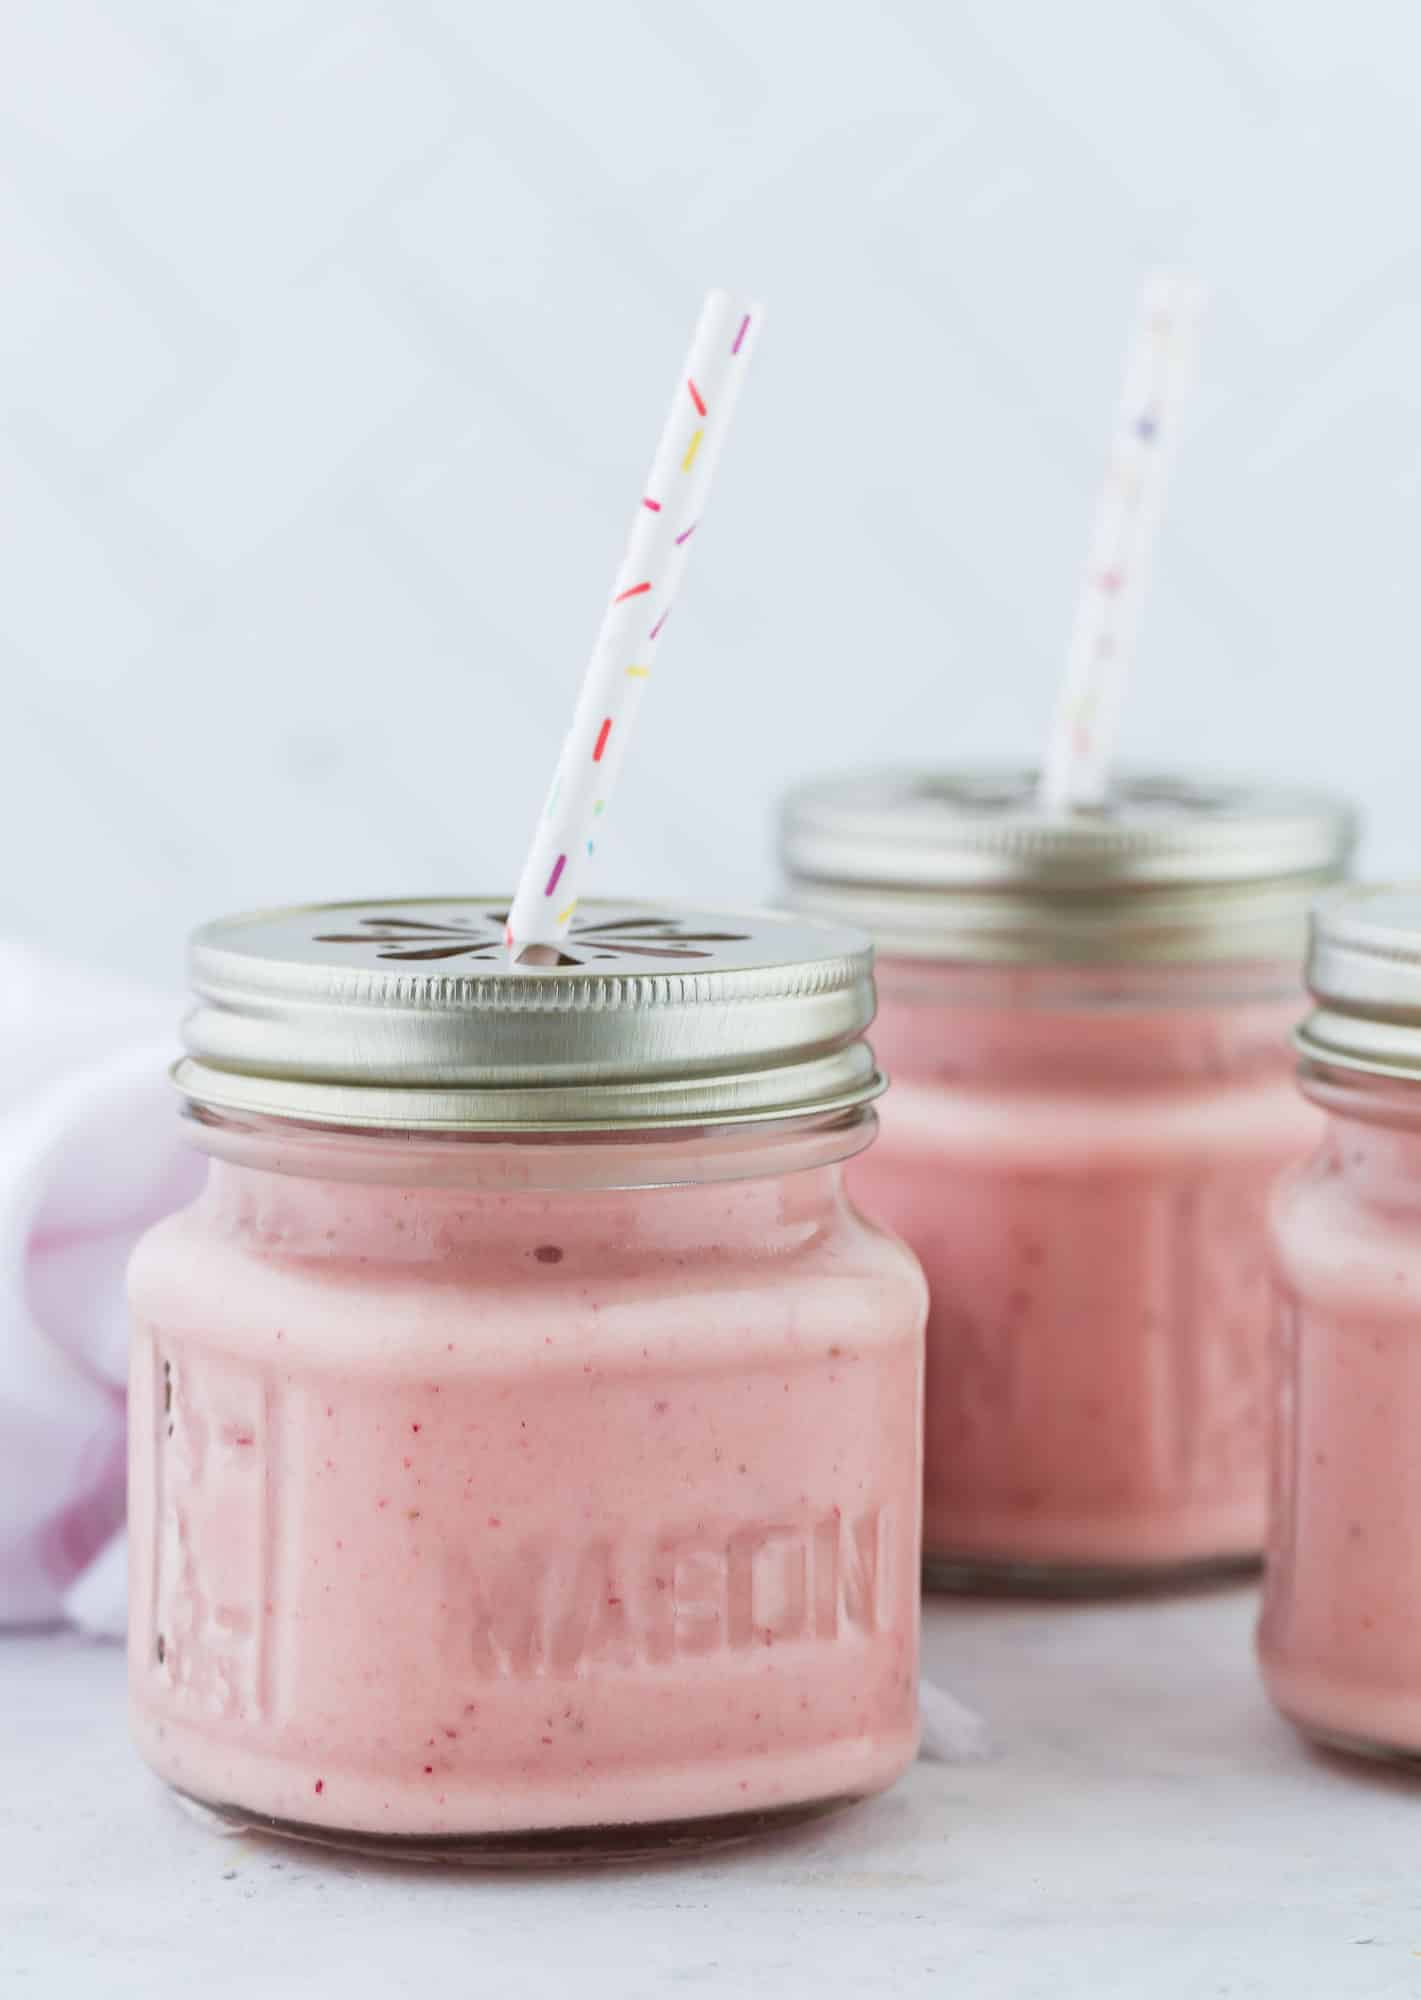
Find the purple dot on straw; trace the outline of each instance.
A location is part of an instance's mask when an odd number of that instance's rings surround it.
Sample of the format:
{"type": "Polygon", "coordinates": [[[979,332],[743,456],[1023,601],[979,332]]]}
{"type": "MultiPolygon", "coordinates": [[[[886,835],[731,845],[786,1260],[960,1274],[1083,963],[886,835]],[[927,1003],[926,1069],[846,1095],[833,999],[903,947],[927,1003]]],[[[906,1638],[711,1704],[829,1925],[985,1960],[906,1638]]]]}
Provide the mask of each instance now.
{"type": "Polygon", "coordinates": [[[1144,441],[1149,441],[1156,435],[1158,426],[1154,418],[1148,415],[1143,415],[1137,422],[1135,427],[1137,435],[1144,441]]]}
{"type": "Polygon", "coordinates": [[[548,898],[553,895],[565,867],[567,857],[564,853],[559,855],[548,880],[544,893],[548,898]]]}
{"type": "Polygon", "coordinates": [[[732,355],[738,354],[750,322],[750,315],[746,314],[743,319],[731,350],[732,355]]]}

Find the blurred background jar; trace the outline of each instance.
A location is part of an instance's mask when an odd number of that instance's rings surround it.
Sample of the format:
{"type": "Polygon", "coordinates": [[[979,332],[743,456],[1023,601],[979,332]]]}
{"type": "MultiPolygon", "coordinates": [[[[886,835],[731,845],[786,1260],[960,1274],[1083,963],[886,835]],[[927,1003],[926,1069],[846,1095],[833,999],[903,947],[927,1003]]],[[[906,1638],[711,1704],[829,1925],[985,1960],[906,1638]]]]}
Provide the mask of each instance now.
{"type": "Polygon", "coordinates": [[[1340,891],[1316,912],[1308,978],[1318,1006],[1299,1034],[1301,1090],[1327,1117],[1319,1148],[1280,1187],[1274,1209],[1280,1340],[1275,1500],[1260,1633],[1263,1674],[1274,1703],[1306,1734],[1330,1744],[1375,1755],[1421,1758],[1421,1300],[1421,884],[1340,891]]]}
{"type": "Polygon", "coordinates": [[[856,1198],[915,1247],[929,1277],[924,1573],[935,1585],[1065,1589],[1129,1588],[1255,1563],[1262,1547],[1266,1490],[1264,1388],[1269,1310],[1264,1211],[1274,1177],[1315,1143],[1319,1116],[1293,1089],[1288,1034],[1303,1009],[1300,965],[1308,900],[1343,871],[1355,839],[1351,811],[1330,795],[1197,777],[1122,775],[1105,810],[1053,816],[1039,809],[1034,773],[974,770],[869,775],[807,784],[784,807],[783,859],[794,907],[859,922],[879,944],[877,1047],[891,1080],[881,1144],[852,1176],[856,1198]]]}

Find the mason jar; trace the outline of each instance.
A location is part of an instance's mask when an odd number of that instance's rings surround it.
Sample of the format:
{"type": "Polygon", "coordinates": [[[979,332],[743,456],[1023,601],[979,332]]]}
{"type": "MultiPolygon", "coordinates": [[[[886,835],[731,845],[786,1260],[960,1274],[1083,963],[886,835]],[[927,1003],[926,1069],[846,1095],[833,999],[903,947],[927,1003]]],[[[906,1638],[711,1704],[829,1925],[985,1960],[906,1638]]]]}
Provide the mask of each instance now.
{"type": "Polygon", "coordinates": [[[1288,1033],[1302,1010],[1300,965],[1307,900],[1342,869],[1353,839],[1350,813],[1329,796],[1220,780],[1125,775],[1104,810],[1054,817],[1038,808],[1035,774],[1006,770],[883,774],[811,784],[789,798],[783,822],[789,899],[800,911],[863,924],[879,944],[877,1048],[891,1080],[880,1144],[850,1172],[855,1196],[918,1251],[930,1284],[926,1410],[925,1574],[933,1585],[1088,1590],[1138,1587],[1257,1562],[1265,1531],[1265,1360],[1269,1314],[1265,1211],[1273,1177],[1315,1142],[1319,1115],[1292,1090],[1288,1033]]]}
{"type": "Polygon", "coordinates": [[[1278,1299],[1276,1486],[1259,1640],[1263,1676],[1273,1701],[1305,1734],[1328,1744],[1381,1757],[1421,1758],[1421,1235],[1421,884],[1341,891],[1318,906],[1308,978],[1317,1006],[1298,1035],[1301,1089],[1326,1120],[1317,1149],[1280,1184],[1273,1213],[1278,1299]]]}
{"type": "Polygon", "coordinates": [[[585,904],[555,965],[508,965],[499,904],[459,900],[352,904],[236,917],[198,932],[191,959],[196,1000],[176,1078],[210,1173],[197,1203],[148,1234],[132,1262],[130,1712],[140,1752],[173,1788],[231,1823],[389,1853],[499,1859],[623,1855],[737,1837],[881,1790],[915,1754],[923,1278],[910,1254],[845,1200],[843,1168],[875,1135],[871,954],[863,937],[794,921],[585,904]]]}

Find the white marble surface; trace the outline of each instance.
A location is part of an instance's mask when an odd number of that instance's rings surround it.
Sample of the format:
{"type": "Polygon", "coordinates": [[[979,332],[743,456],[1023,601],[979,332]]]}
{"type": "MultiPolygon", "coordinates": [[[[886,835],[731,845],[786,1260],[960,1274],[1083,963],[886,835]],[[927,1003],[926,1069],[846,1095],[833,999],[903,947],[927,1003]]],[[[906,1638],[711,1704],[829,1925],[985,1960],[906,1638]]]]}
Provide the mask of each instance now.
{"type": "Polygon", "coordinates": [[[54,1636],[0,1641],[0,1714],[6,1734],[0,1814],[0,1990],[5,1996],[202,1998],[489,1994],[503,2000],[571,1995],[664,1996],[968,1994],[975,2000],[1259,2000],[1381,2000],[1421,1992],[1421,1917],[1415,1856],[1421,1784],[1305,1751],[1265,1705],[1251,1665],[1252,1593],[1238,1588],[1165,1602],[1077,1608],[938,1603],[927,1614],[930,1670],[989,1713],[1000,1743],[992,1761],[954,1768],[921,1763],[893,1793],[830,1824],[705,1862],[606,1872],[498,1875],[353,1862],[247,1837],[215,1838],[190,1823],[136,1764],[125,1742],[120,1654],[54,1636]]]}

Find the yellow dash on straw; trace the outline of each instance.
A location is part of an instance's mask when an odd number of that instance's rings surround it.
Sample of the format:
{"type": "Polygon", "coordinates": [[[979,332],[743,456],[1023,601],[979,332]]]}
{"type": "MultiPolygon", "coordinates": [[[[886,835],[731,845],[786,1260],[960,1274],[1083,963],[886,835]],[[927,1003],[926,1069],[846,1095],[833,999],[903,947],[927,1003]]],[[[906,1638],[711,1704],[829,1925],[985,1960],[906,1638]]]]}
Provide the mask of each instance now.
{"type": "Polygon", "coordinates": [[[650,670],[647,666],[630,666],[625,669],[627,675],[634,678],[645,678],[649,676],[650,670]]]}
{"type": "Polygon", "coordinates": [[[705,432],[701,429],[697,429],[693,435],[685,455],[681,463],[682,472],[688,472],[691,468],[705,432]]]}
{"type": "Polygon", "coordinates": [[[571,918],[575,911],[576,905],[576,900],[569,903],[557,914],[557,923],[561,926],[566,924],[571,918]]]}

